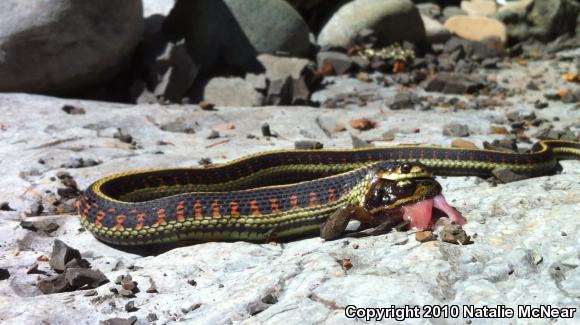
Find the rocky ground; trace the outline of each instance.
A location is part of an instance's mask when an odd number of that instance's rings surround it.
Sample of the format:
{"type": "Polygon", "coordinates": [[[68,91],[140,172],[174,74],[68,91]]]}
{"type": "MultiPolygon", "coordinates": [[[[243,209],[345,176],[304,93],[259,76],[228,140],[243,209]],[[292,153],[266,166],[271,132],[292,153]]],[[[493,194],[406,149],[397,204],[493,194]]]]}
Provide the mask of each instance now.
{"type": "MultiPolygon", "coordinates": [[[[329,243],[315,237],[283,244],[209,243],[169,250],[131,251],[104,245],[81,227],[73,207],[75,194],[100,177],[124,170],[166,166],[195,166],[209,161],[218,163],[265,150],[291,148],[302,141],[320,142],[326,148],[409,143],[450,145],[460,138],[481,147],[484,141],[511,139],[503,130],[516,130],[524,120],[526,134],[540,136],[545,131],[572,137],[579,133],[580,112],[575,104],[545,99],[546,94],[571,85],[559,75],[573,66],[567,61],[504,62],[505,68],[487,75],[515,94],[485,108],[457,108],[457,102],[472,103],[486,96],[444,95],[414,91],[430,108],[389,109],[402,87],[338,77],[314,98],[359,98],[374,95],[363,104],[351,103],[342,108],[282,107],[216,107],[212,110],[194,105],[126,105],[19,94],[0,95],[3,182],[0,192],[3,202],[0,221],[1,247],[0,315],[3,323],[91,323],[120,317],[109,324],[186,321],[193,323],[272,323],[319,322],[348,323],[343,310],[348,305],[379,307],[394,305],[496,305],[547,304],[562,307],[580,304],[578,287],[580,219],[580,161],[562,161],[563,173],[497,185],[475,177],[440,178],[446,196],[470,221],[464,228],[474,243],[461,246],[437,240],[420,244],[411,232],[394,232],[376,237],[346,238],[329,243]],[[90,273],[77,266],[71,277],[79,280],[85,289],[52,294],[64,285],[47,280],[64,254],[52,251],[57,239],[80,252],[94,272],[90,273]],[[371,121],[374,127],[361,132],[360,119],[371,121]],[[542,86],[538,91],[525,89],[531,81],[542,86]],[[533,108],[537,100],[548,103],[547,108],[533,108]],[[520,118],[533,115],[540,123],[520,118]]],[[[564,58],[579,53],[571,52],[561,54],[564,58]]],[[[446,320],[458,324],[465,320],[446,320]]]]}
{"type": "MultiPolygon", "coordinates": [[[[107,0],[87,4],[68,0],[49,0],[33,6],[17,0],[0,2],[0,52],[0,286],[0,324],[217,324],[358,323],[344,315],[348,307],[433,306],[460,310],[459,317],[409,318],[406,323],[494,324],[494,318],[462,317],[463,307],[545,305],[557,308],[580,306],[580,161],[564,160],[558,173],[530,179],[505,172],[488,179],[473,177],[438,177],[446,197],[468,220],[462,231],[435,229],[434,236],[399,230],[373,237],[346,237],[332,242],[312,237],[285,243],[208,243],[189,246],[160,246],[132,249],[109,246],[97,240],[79,224],[75,204],[81,192],[97,179],[117,172],[154,167],[195,166],[220,163],[265,150],[300,148],[341,148],[427,144],[524,152],[540,139],[580,140],[580,5],[577,0],[462,1],[358,0],[337,2],[290,0],[199,1],[107,0]]],[[[578,323],[580,309],[573,316],[536,319],[509,317],[509,323],[578,323]]],[[[398,323],[392,316],[383,323],[398,323]]]]}

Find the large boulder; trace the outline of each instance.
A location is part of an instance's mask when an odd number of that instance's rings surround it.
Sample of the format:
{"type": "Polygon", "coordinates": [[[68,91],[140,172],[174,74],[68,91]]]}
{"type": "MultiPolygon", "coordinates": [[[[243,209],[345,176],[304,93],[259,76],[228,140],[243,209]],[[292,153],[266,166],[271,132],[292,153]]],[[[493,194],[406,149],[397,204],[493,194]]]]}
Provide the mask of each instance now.
{"type": "Polygon", "coordinates": [[[392,0],[388,1],[380,0],[356,0],[342,6],[331,18],[318,35],[318,44],[323,47],[342,46],[348,46],[356,35],[361,31],[365,29],[370,29],[375,31],[380,43],[387,44],[392,42],[405,40],[413,42],[421,41],[425,39],[425,31],[421,17],[418,10],[410,0],[392,0]]]}
{"type": "Polygon", "coordinates": [[[88,1],[60,0],[29,1],[13,0],[2,0],[0,4],[0,57],[0,91],[9,92],[30,92],[50,94],[68,94],[80,89],[106,81],[118,74],[127,62],[141,37],[143,28],[142,0],[110,0],[88,1]]]}
{"type": "Polygon", "coordinates": [[[227,66],[237,70],[256,72],[261,67],[255,56],[259,54],[268,54],[283,53],[293,56],[303,57],[308,55],[310,50],[309,29],[296,10],[283,0],[225,0],[221,1],[207,0],[179,0],[166,21],[164,28],[165,33],[174,37],[185,37],[187,41],[187,46],[196,63],[200,64],[203,73],[215,72],[215,68],[227,66]]]}
{"type": "Polygon", "coordinates": [[[550,41],[561,35],[575,32],[577,18],[580,11],[580,6],[575,0],[545,0],[539,1],[535,0],[531,11],[528,15],[527,19],[533,26],[530,30],[531,36],[543,41],[550,41]]]}
{"type": "Polygon", "coordinates": [[[516,2],[507,4],[501,7],[497,14],[497,18],[504,22],[508,29],[508,35],[511,43],[520,42],[532,38],[545,42],[553,40],[560,36],[567,34],[574,34],[577,25],[577,21],[580,11],[580,5],[573,0],[521,0],[516,2]]]}

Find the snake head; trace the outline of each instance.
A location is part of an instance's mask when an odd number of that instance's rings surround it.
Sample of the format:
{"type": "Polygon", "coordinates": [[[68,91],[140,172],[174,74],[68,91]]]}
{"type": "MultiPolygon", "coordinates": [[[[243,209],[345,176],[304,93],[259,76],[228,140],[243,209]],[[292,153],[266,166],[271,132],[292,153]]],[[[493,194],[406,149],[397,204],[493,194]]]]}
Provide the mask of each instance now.
{"type": "Polygon", "coordinates": [[[433,223],[433,207],[447,214],[449,220],[462,225],[466,223],[465,219],[459,212],[449,205],[441,193],[442,189],[440,184],[432,177],[432,173],[423,164],[416,162],[403,162],[401,163],[390,163],[380,167],[375,171],[365,196],[363,206],[375,219],[382,220],[386,218],[401,217],[405,220],[410,222],[411,229],[425,230],[431,228],[433,223]]]}

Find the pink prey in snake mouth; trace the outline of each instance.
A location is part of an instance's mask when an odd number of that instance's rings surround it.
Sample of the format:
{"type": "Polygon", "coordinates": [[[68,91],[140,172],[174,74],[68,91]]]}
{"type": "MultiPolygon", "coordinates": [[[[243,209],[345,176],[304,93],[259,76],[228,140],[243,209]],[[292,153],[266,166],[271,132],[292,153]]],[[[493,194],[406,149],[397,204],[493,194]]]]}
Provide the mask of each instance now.
{"type": "Polygon", "coordinates": [[[453,222],[463,226],[468,221],[456,209],[449,205],[442,194],[439,194],[435,196],[415,203],[406,205],[401,208],[403,213],[403,220],[410,222],[409,227],[414,230],[424,230],[431,229],[433,225],[433,207],[445,213],[448,217],[442,217],[443,222],[449,223],[453,222]]]}

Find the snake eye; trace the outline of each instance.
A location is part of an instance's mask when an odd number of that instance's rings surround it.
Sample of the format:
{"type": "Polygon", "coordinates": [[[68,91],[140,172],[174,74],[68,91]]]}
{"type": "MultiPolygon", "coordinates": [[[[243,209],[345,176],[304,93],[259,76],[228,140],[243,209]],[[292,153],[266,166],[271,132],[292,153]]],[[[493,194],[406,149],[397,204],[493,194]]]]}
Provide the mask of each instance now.
{"type": "Polygon", "coordinates": [[[407,174],[411,171],[412,167],[413,166],[409,163],[403,163],[400,168],[401,172],[405,174],[407,174]]]}

